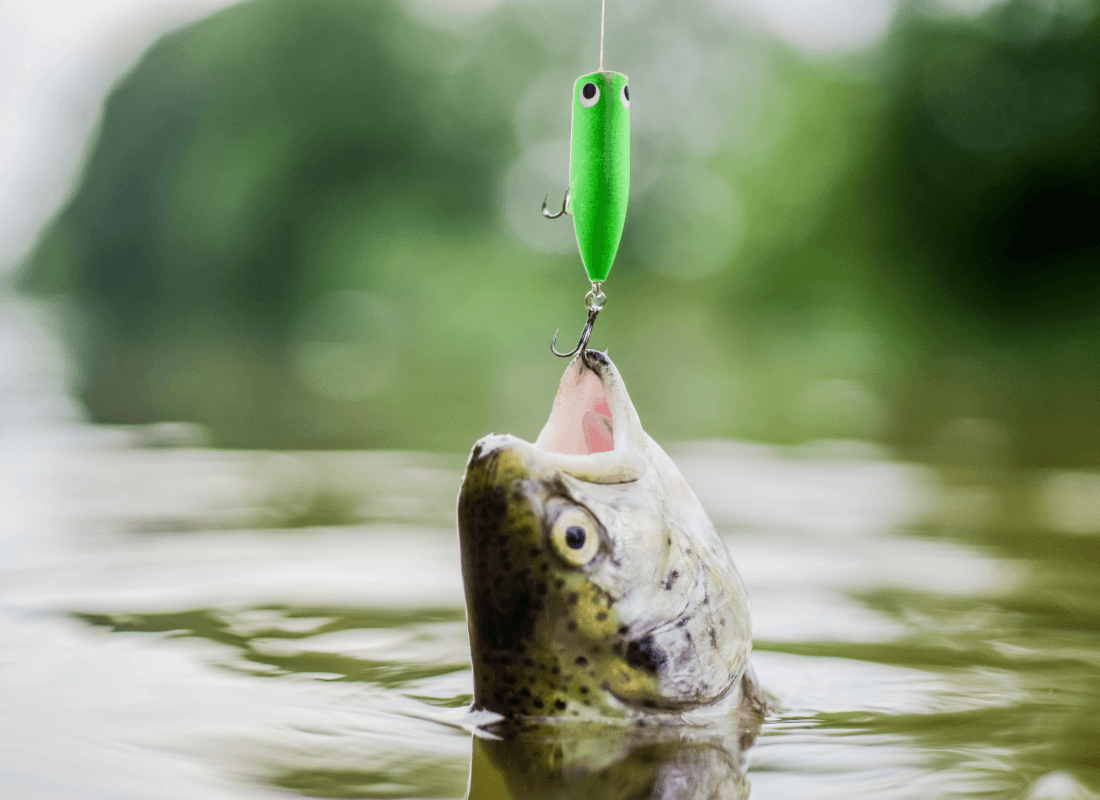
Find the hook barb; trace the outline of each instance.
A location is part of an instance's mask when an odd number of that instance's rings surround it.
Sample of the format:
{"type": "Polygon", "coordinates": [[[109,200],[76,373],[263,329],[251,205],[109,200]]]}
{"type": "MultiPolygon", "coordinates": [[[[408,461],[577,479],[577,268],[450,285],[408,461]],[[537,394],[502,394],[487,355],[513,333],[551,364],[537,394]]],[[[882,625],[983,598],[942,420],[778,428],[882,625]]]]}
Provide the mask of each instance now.
{"type": "Polygon", "coordinates": [[[582,332],[580,340],[575,348],[568,352],[564,353],[557,351],[555,346],[557,337],[559,331],[556,331],[551,344],[551,350],[556,356],[564,358],[570,358],[576,355],[586,348],[591,334],[598,311],[589,311],[588,319],[582,332]]]}
{"type": "Polygon", "coordinates": [[[569,196],[569,190],[567,189],[563,198],[562,207],[560,211],[555,213],[550,213],[547,206],[548,194],[544,199],[542,207],[542,215],[548,218],[552,219],[560,217],[567,213],[568,213],[567,208],[569,196]]]}

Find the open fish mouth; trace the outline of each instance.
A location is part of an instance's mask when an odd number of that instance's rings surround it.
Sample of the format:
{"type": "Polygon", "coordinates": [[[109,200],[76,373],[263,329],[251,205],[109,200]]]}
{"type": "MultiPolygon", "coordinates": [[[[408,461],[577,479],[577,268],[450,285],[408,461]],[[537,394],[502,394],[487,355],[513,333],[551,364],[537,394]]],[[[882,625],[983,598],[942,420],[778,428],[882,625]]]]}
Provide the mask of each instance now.
{"type": "Polygon", "coordinates": [[[618,371],[605,355],[596,351],[587,351],[573,360],[564,374],[554,399],[550,417],[534,443],[534,447],[543,451],[546,465],[584,481],[600,484],[626,483],[639,480],[646,472],[644,431],[618,371]]]}

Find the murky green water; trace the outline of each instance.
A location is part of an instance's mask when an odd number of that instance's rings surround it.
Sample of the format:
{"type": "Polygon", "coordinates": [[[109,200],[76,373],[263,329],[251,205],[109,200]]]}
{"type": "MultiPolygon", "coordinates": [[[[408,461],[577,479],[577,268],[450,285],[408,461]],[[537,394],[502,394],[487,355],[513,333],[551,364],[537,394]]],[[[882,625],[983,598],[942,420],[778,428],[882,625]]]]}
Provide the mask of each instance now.
{"type": "MultiPolygon", "coordinates": [[[[459,798],[466,794],[471,759],[470,674],[453,510],[463,458],[415,454],[267,454],[134,447],[132,435],[84,428],[37,442],[8,440],[0,452],[0,721],[0,796],[26,798],[262,798],[266,797],[459,798]]],[[[1081,473],[1012,474],[961,468],[948,472],[897,464],[848,448],[790,452],[713,442],[671,450],[729,543],[754,600],[757,672],[778,707],[742,757],[736,736],[708,728],[697,736],[618,742],[572,730],[515,745],[486,742],[477,751],[482,796],[498,798],[500,765],[531,783],[546,775],[545,796],[624,797],[730,797],[751,790],[751,798],[1095,798],[1100,780],[1100,476],[1081,473]],[[562,764],[585,763],[591,768],[562,778],[562,764]]]]}

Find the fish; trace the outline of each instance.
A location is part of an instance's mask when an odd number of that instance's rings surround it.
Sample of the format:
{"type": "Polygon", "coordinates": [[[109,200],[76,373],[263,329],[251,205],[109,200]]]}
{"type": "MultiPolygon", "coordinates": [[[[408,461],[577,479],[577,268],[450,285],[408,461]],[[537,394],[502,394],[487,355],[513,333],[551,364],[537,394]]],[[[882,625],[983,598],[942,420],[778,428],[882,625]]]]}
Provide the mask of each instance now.
{"type": "Polygon", "coordinates": [[[768,704],[749,664],[752,647],[750,602],[741,577],[723,540],[670,457],[644,430],[619,371],[605,353],[586,350],[571,361],[560,382],[549,419],[533,443],[509,434],[490,434],[475,442],[467,463],[458,498],[458,527],[474,682],[473,710],[491,712],[505,720],[630,722],[641,725],[658,714],[669,720],[709,709],[718,713],[763,714],[768,704]]]}

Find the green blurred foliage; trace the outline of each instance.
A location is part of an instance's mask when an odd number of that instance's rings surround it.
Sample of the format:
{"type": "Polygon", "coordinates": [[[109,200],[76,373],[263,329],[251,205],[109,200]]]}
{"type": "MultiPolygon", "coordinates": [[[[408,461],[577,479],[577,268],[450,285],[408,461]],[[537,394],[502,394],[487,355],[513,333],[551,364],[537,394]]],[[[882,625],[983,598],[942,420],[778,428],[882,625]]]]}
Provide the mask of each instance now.
{"type": "MultiPolygon", "coordinates": [[[[537,214],[544,193],[557,198],[567,182],[569,91],[575,76],[591,69],[597,44],[591,3],[517,1],[469,17],[410,1],[252,0],[167,37],[114,89],[76,194],[46,231],[22,274],[27,290],[58,297],[92,417],[109,423],[180,419],[205,423],[217,444],[238,447],[370,447],[463,450],[490,429],[533,437],[545,418],[563,364],[546,351],[555,327],[570,341],[583,324],[584,276],[568,222],[548,223],[537,214]]],[[[1096,4],[1011,0],[970,18],[909,5],[880,44],[855,56],[809,59],[745,29],[704,2],[639,2],[610,5],[608,66],[632,75],[633,189],[625,236],[592,345],[611,349],[649,431],[658,438],[733,436],[780,442],[847,436],[881,441],[916,457],[1039,464],[1100,463],[1100,39],[1096,4]]]]}

